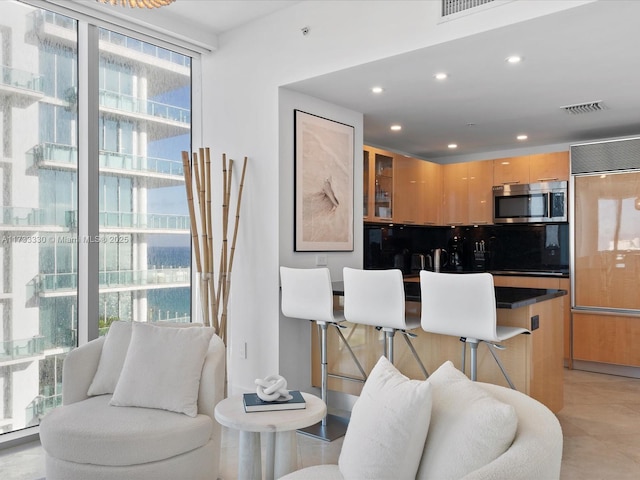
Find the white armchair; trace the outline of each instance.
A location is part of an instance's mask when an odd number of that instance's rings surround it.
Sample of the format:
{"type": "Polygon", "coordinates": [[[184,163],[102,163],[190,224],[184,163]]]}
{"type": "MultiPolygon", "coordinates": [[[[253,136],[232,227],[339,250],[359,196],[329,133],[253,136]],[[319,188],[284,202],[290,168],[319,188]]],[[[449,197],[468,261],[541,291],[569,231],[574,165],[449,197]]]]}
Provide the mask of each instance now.
{"type": "MultiPolygon", "coordinates": [[[[64,361],[63,374],[63,406],[51,411],[41,422],[40,435],[45,454],[47,480],[100,479],[216,479],[218,475],[221,439],[221,427],[214,418],[214,407],[224,396],[225,368],[225,347],[220,338],[215,335],[206,337],[202,348],[201,369],[197,368],[196,388],[197,396],[197,411],[182,413],[170,410],[174,407],[142,408],[135,406],[116,406],[112,404],[115,396],[120,395],[119,405],[135,405],[138,400],[129,401],[122,391],[111,393],[88,395],[93,387],[95,394],[95,378],[101,361],[110,360],[110,364],[118,363],[116,355],[109,357],[103,350],[106,340],[110,340],[111,353],[127,351],[127,360],[140,364],[140,358],[129,358],[128,343],[133,344],[136,332],[131,335],[131,325],[122,326],[125,322],[115,322],[124,334],[118,341],[127,343],[114,350],[114,341],[118,339],[113,328],[109,335],[90,342],[70,352],[64,361]]],[[[171,350],[168,343],[160,342],[165,356],[173,361],[173,367],[156,361],[162,378],[159,383],[177,373],[168,370],[184,370],[184,358],[190,355],[185,349],[171,350]]],[[[184,331],[202,327],[183,329],[162,327],[158,330],[184,331]]],[[[125,370],[132,366],[125,363],[118,382],[122,381],[125,370]]]]}

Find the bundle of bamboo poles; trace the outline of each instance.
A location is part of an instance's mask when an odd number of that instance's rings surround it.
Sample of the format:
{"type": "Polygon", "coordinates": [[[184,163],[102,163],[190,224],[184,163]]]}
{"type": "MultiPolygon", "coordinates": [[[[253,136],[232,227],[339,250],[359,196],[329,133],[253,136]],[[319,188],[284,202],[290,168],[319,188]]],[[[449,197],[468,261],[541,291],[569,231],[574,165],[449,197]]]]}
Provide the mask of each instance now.
{"type": "Polygon", "coordinates": [[[226,158],[226,154],[222,154],[222,205],[220,213],[221,229],[220,255],[218,273],[214,269],[214,230],[213,226],[214,214],[212,205],[211,167],[210,148],[200,148],[198,153],[194,152],[191,159],[188,152],[182,151],[182,157],[191,226],[193,248],[200,288],[200,306],[204,325],[213,327],[226,345],[227,309],[231,283],[231,277],[240,216],[239,215],[247,162],[247,157],[244,158],[239,186],[237,193],[233,234],[230,249],[228,242],[229,222],[232,180],[234,169],[234,161],[226,158]]]}

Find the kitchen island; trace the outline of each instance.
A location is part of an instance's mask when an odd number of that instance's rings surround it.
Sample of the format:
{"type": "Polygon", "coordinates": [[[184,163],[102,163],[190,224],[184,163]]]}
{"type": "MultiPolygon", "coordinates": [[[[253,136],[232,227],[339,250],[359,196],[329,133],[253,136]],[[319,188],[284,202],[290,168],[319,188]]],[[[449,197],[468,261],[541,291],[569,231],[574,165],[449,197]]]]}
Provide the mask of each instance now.
{"type": "MultiPolygon", "coordinates": [[[[531,335],[520,335],[502,343],[506,349],[497,352],[517,389],[542,402],[555,413],[563,408],[563,310],[566,294],[565,290],[509,287],[495,287],[498,325],[522,327],[531,330],[531,335]]],[[[431,373],[447,360],[451,360],[457,368],[461,368],[462,344],[458,338],[430,333],[417,329],[411,332],[417,335],[412,341],[427,370],[431,373]]],[[[328,347],[329,389],[359,395],[364,382],[358,380],[358,371],[344,346],[333,332],[328,334],[328,347]]],[[[345,322],[345,336],[367,372],[371,370],[383,351],[383,333],[372,327],[345,322]]],[[[508,386],[499,368],[485,345],[481,345],[478,350],[478,381],[508,386]]],[[[404,374],[411,378],[420,379],[424,377],[405,342],[399,332],[395,338],[395,365],[404,374]]],[[[406,315],[420,317],[420,289],[417,279],[407,279],[405,283],[406,303],[406,315]]],[[[316,329],[312,329],[312,381],[314,386],[320,386],[319,343],[316,329]]],[[[334,282],[334,291],[336,306],[340,305],[343,292],[342,282],[334,282]]],[[[470,359],[467,353],[466,372],[469,376],[470,359]]]]}

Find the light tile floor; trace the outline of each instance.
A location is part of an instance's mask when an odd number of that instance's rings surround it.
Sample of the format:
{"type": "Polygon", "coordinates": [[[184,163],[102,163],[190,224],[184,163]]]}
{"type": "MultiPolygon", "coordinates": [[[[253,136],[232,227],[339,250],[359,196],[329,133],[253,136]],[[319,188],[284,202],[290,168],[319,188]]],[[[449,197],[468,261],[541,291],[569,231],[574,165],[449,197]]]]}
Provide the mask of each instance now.
{"type": "MultiPolygon", "coordinates": [[[[640,478],[640,380],[586,372],[565,370],[565,406],[558,416],[564,432],[564,445],[561,480],[619,480],[640,478]]],[[[36,480],[44,477],[44,464],[42,450],[38,442],[33,442],[0,451],[0,479],[5,480],[36,480]]],[[[303,467],[325,463],[336,463],[342,443],[342,439],[329,443],[298,434],[299,450],[299,465],[303,467]]],[[[222,477],[227,480],[236,478],[237,470],[238,438],[237,433],[225,429],[223,433],[221,469],[222,477]]]]}

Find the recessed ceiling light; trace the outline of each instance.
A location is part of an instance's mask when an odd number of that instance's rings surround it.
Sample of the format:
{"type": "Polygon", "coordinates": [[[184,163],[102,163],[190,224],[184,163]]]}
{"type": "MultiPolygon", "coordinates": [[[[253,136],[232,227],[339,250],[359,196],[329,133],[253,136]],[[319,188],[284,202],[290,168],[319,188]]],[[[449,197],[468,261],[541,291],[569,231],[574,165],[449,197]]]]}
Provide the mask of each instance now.
{"type": "Polygon", "coordinates": [[[528,136],[524,134],[520,134],[522,135],[517,135],[516,139],[522,141],[528,139],[528,136]]]}
{"type": "Polygon", "coordinates": [[[515,64],[520,62],[522,61],[522,57],[517,55],[513,55],[508,57],[507,56],[506,61],[509,63],[515,64]]]}
{"type": "Polygon", "coordinates": [[[393,131],[400,131],[402,128],[402,126],[397,124],[393,125],[391,125],[390,129],[393,131]]]}
{"type": "Polygon", "coordinates": [[[371,88],[372,93],[379,94],[383,92],[385,90],[381,87],[379,86],[375,86],[371,88]]]}
{"type": "Polygon", "coordinates": [[[448,78],[448,74],[447,74],[443,72],[439,72],[439,73],[434,74],[434,78],[438,80],[443,80],[447,78],[448,78]]]}
{"type": "Polygon", "coordinates": [[[449,150],[450,149],[454,149],[458,147],[458,145],[454,143],[452,143],[448,145],[449,150]]]}

